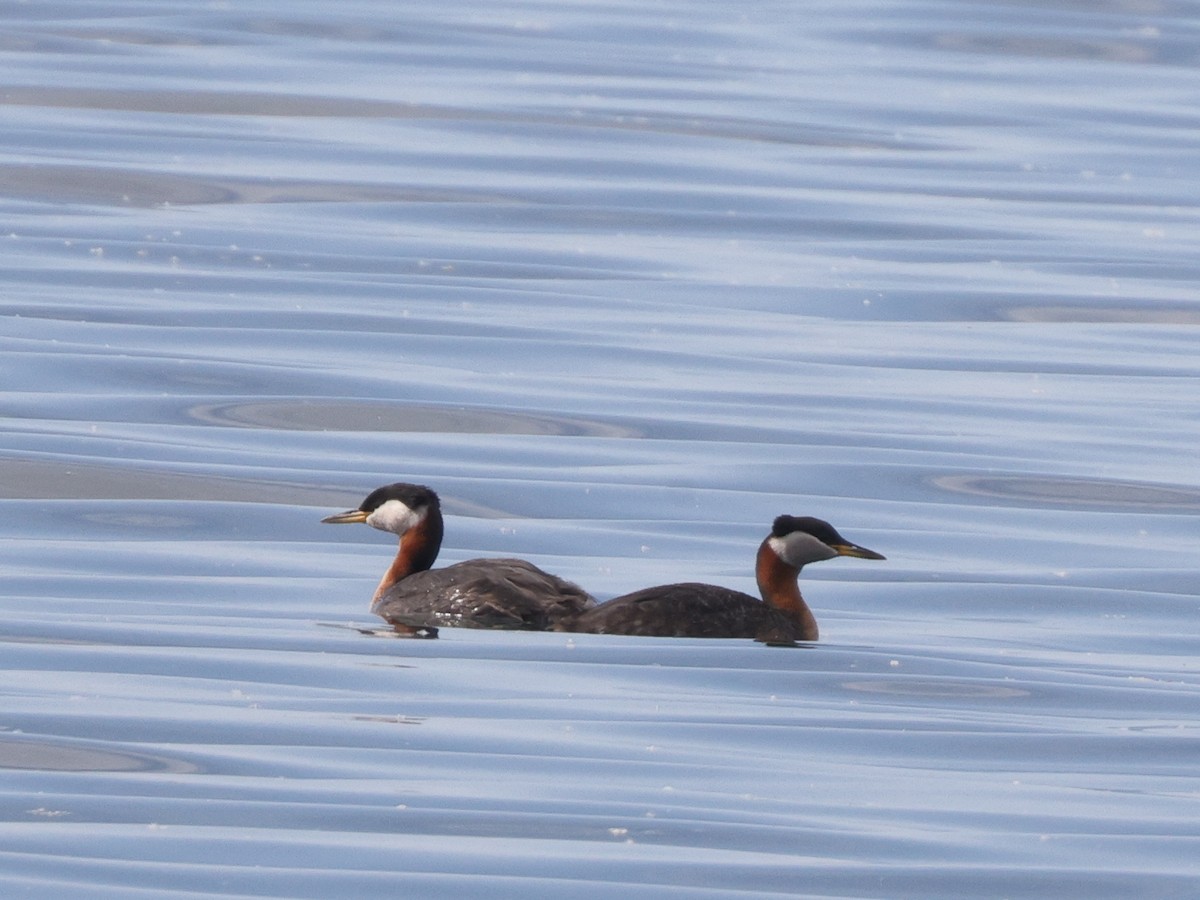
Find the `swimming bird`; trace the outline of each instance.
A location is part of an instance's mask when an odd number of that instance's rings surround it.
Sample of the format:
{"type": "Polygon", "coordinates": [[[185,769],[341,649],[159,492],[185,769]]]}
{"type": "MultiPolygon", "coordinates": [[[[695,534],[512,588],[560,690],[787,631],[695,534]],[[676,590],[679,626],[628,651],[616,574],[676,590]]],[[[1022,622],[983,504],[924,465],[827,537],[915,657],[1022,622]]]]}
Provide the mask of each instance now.
{"type": "Polygon", "coordinates": [[[596,601],[577,585],[545,572],[530,563],[516,559],[473,559],[438,569],[431,568],[440,550],[444,527],[439,498],[433,490],[420,484],[396,483],[373,490],[357,508],[321,519],[328,524],[363,523],[399,536],[398,553],[375,591],[371,608],[400,634],[436,637],[438,626],[533,630],[547,630],[561,619],[594,606],[596,601]]]}
{"type": "Polygon", "coordinates": [[[818,640],[817,620],[799,592],[798,575],[805,564],[841,556],[883,560],[882,555],[847,541],[827,522],[817,518],[782,515],[775,519],[770,532],[757,551],[756,576],[762,600],[732,589],[704,583],[678,583],[646,588],[611,600],[556,624],[555,630],[577,632],[630,635],[727,638],[753,638],[770,644],[818,640]]]}

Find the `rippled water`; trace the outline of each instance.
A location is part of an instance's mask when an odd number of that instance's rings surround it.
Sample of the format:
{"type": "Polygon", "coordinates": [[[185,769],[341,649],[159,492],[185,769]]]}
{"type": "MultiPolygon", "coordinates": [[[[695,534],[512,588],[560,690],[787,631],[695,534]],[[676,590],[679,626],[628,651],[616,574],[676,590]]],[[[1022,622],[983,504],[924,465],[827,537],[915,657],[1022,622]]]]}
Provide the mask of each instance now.
{"type": "Polygon", "coordinates": [[[15,897],[1165,897],[1200,894],[1198,554],[1200,420],[1197,15],[1189,3],[512,4],[258,3],[24,4],[0,11],[0,236],[0,512],[0,894],[15,897]],[[790,651],[747,643],[444,630],[438,642],[376,637],[366,602],[393,548],[381,533],[318,524],[380,484],[403,478],[437,487],[449,513],[444,563],[479,555],[522,555],[606,597],[664,580],[706,580],[752,590],[751,553],[777,513],[819,514],[888,561],[837,560],[805,570],[806,593],[822,625],[822,643],[790,651]]]}

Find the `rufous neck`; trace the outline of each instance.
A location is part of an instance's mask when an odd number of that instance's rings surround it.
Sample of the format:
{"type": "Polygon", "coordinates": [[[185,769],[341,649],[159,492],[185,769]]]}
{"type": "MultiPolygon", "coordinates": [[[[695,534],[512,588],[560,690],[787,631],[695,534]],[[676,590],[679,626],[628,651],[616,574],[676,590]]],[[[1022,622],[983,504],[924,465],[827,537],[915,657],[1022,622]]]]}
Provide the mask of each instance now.
{"type": "Polygon", "coordinates": [[[378,600],[395,584],[410,575],[431,568],[437,558],[442,540],[444,527],[440,511],[435,507],[428,510],[422,520],[407,531],[400,537],[398,551],[392,563],[379,584],[374,595],[374,600],[378,600]]]}
{"type": "Polygon", "coordinates": [[[758,551],[756,566],[757,583],[763,600],[787,615],[800,627],[800,640],[818,641],[819,630],[815,617],[802,596],[798,585],[799,569],[783,561],[771,547],[768,540],[764,540],[758,551]]]}

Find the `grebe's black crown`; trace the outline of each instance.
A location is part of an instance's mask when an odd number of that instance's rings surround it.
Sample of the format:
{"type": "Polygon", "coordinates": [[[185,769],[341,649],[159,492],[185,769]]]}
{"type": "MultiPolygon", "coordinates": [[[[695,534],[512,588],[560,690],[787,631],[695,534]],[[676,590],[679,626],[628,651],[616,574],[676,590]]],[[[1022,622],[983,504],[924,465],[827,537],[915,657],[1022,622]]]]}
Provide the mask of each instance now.
{"type": "Polygon", "coordinates": [[[798,531],[802,531],[831,546],[846,542],[828,522],[814,517],[802,516],[780,515],[773,521],[772,536],[781,538],[798,531]]]}
{"type": "Polygon", "coordinates": [[[390,500],[398,500],[414,511],[422,508],[439,507],[439,499],[436,493],[427,486],[401,482],[378,488],[371,492],[360,505],[359,509],[368,513],[377,509],[390,500]]]}

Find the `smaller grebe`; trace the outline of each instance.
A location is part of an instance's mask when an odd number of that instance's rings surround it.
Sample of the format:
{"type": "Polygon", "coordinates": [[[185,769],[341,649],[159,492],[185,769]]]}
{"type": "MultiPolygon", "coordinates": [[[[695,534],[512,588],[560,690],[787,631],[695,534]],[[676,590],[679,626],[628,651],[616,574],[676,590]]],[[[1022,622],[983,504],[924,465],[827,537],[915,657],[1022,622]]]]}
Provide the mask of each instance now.
{"type": "Polygon", "coordinates": [[[434,491],[422,485],[396,483],[372,491],[357,508],[323,518],[325,524],[363,523],[399,536],[398,553],[376,589],[371,609],[401,634],[437,637],[437,626],[534,630],[547,630],[562,618],[579,613],[595,605],[594,599],[579,587],[518,559],[473,559],[435,570],[430,570],[440,550],[444,527],[439,498],[434,491]]]}
{"type": "Polygon", "coordinates": [[[782,515],[775,519],[771,534],[762,542],[757,553],[756,576],[762,600],[732,589],[704,583],[685,583],[656,586],[620,596],[557,624],[555,630],[576,632],[652,636],[752,638],[771,644],[818,640],[818,627],[814,616],[801,595],[798,584],[799,571],[808,563],[843,556],[882,560],[884,556],[845,540],[830,524],[817,518],[782,515]]]}

